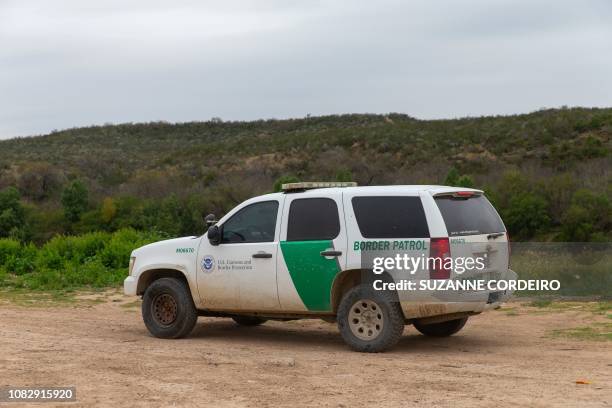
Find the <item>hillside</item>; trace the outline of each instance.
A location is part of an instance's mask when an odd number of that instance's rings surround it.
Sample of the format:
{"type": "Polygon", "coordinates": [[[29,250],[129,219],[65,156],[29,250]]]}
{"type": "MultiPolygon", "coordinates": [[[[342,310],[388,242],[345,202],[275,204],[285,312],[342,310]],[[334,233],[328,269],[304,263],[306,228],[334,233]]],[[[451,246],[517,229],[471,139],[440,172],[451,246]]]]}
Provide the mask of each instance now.
{"type": "MultiPolygon", "coordinates": [[[[612,108],[598,109],[573,108],[538,111],[530,114],[445,120],[418,120],[402,114],[325,116],[300,119],[245,122],[195,122],[178,124],[158,123],[109,125],[65,130],[38,137],[0,141],[0,190],[13,186],[17,189],[30,217],[30,231],[23,235],[40,239],[52,233],[101,229],[115,229],[128,223],[127,219],[142,213],[144,218],[131,227],[146,228],[160,213],[146,218],[147,208],[172,199],[174,208],[168,217],[190,218],[190,222],[167,232],[171,235],[201,228],[196,219],[210,211],[222,213],[244,198],[271,190],[276,179],[290,175],[303,180],[353,179],[361,184],[467,183],[486,188],[506,216],[517,193],[532,194],[528,207],[540,211],[548,219],[534,226],[521,226],[516,232],[525,238],[549,231],[557,231],[563,218],[575,200],[574,193],[583,189],[591,193],[590,202],[609,201],[612,181],[610,152],[612,129],[612,108]],[[62,191],[78,178],[88,191],[86,206],[71,223],[66,221],[61,202],[62,191]],[[93,215],[105,212],[99,220],[93,215]]],[[[610,232],[607,222],[594,229],[610,232]]]]}

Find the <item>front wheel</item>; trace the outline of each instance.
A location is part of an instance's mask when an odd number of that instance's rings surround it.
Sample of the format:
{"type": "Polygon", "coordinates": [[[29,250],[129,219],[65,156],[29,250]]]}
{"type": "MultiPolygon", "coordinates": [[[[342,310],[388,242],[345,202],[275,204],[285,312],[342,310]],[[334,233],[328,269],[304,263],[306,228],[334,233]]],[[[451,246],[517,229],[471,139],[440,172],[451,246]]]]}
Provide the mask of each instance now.
{"type": "Polygon", "coordinates": [[[436,337],[447,337],[452,335],[456,333],[462,329],[465,325],[469,317],[465,317],[459,319],[451,320],[443,322],[430,324],[423,324],[416,322],[414,323],[414,327],[421,333],[427,336],[436,337]]]}
{"type": "Polygon", "coordinates": [[[153,282],[146,290],[143,297],[142,310],[143,319],[147,328],[153,336],[160,338],[179,338],[187,336],[192,330],[196,323],[198,314],[186,283],[174,278],[162,278],[153,282]]]}
{"type": "Polygon", "coordinates": [[[369,285],[361,285],[353,288],[344,295],[340,303],[337,314],[338,328],[344,340],[352,349],[362,352],[379,352],[389,349],[399,341],[404,329],[404,317],[396,298],[389,292],[376,291],[369,285]]]}

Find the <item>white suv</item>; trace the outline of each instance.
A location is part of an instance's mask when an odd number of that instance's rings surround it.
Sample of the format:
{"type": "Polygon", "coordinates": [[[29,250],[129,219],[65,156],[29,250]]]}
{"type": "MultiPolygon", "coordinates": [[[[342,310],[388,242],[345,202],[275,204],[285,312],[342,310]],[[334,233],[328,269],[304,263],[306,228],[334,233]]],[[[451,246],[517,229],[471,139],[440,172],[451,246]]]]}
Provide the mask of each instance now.
{"type": "Polygon", "coordinates": [[[416,271],[388,270],[381,274],[372,272],[372,254],[407,254],[411,257],[434,257],[483,256],[486,260],[486,269],[468,277],[484,276],[511,279],[517,277],[509,268],[509,244],[505,228],[498,214],[480,190],[439,186],[381,186],[357,187],[352,183],[295,183],[282,186],[285,191],[252,198],[239,205],[211,226],[205,236],[180,238],[155,243],[139,248],[132,253],[129,274],[124,283],[126,295],[143,295],[142,313],[145,324],[154,337],[177,338],[189,335],[199,316],[231,317],[240,325],[257,325],[269,320],[312,318],[337,321],[340,332],[347,344],[357,351],[377,352],[389,348],[398,341],[406,324],[413,324],[423,335],[448,336],[460,331],[469,316],[496,307],[510,296],[510,291],[470,290],[445,293],[430,291],[379,290],[382,282],[395,283],[407,277],[424,280],[456,280],[464,278],[453,268],[425,263],[416,271]]]}

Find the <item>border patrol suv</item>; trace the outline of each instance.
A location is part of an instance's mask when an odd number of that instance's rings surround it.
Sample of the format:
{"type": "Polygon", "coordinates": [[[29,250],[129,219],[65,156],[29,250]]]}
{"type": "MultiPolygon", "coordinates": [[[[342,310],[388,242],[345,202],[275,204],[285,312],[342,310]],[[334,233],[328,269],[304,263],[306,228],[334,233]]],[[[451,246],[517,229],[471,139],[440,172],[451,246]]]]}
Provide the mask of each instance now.
{"type": "MultiPolygon", "coordinates": [[[[179,338],[190,334],[199,316],[231,317],[238,325],[253,326],[272,320],[316,318],[337,322],[342,337],[349,346],[357,351],[378,352],[393,346],[399,339],[406,324],[413,324],[423,335],[448,336],[460,331],[469,316],[497,307],[510,296],[510,292],[473,291],[457,292],[450,299],[427,292],[414,293],[389,289],[377,290],[375,282],[395,283],[403,278],[396,270],[374,275],[363,255],[377,250],[402,251],[413,257],[428,256],[486,255],[488,274],[517,277],[509,268],[509,243],[505,228],[498,214],[480,190],[439,186],[379,186],[357,187],[355,183],[292,183],[283,185],[283,192],[264,195],[250,199],[237,206],[218,221],[212,221],[205,236],[173,239],[150,244],[133,251],[123,289],[127,295],[143,296],[142,313],[145,325],[154,336],[162,338],[179,338]]],[[[416,275],[428,280],[452,280],[460,277],[452,268],[424,265],[416,275]]]]}

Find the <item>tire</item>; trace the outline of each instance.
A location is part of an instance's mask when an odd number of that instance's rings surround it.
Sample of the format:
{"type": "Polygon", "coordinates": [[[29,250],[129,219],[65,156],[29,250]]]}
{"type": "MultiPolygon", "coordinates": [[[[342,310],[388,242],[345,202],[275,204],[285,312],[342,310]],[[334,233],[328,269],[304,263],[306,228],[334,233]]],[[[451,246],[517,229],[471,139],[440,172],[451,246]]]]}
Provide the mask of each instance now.
{"type": "Polygon", "coordinates": [[[196,323],[198,315],[190,292],[186,283],[180,280],[173,278],[162,278],[153,282],[146,290],[143,297],[142,310],[143,319],[146,327],[152,335],[159,338],[172,339],[181,338],[187,336],[192,330],[196,323]]]}
{"type": "Polygon", "coordinates": [[[235,316],[231,318],[236,322],[234,323],[236,323],[241,326],[257,326],[262,324],[266,322],[268,320],[266,319],[250,316],[235,316]]]}
{"type": "Polygon", "coordinates": [[[337,316],[338,328],[343,339],[353,350],[361,352],[382,352],[394,346],[400,340],[404,327],[404,317],[396,298],[392,292],[384,291],[376,291],[369,285],[362,284],[351,289],[342,297],[338,310],[337,316]]]}
{"type": "Polygon", "coordinates": [[[452,335],[456,333],[462,329],[465,325],[469,317],[466,317],[458,319],[438,323],[428,324],[421,324],[417,322],[414,323],[414,327],[421,333],[424,335],[432,337],[447,337],[452,335]]]}

